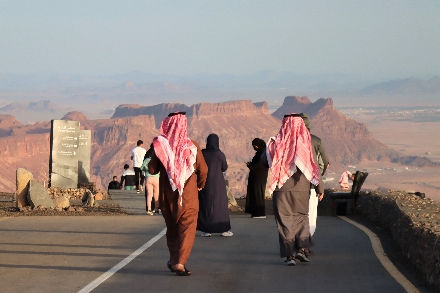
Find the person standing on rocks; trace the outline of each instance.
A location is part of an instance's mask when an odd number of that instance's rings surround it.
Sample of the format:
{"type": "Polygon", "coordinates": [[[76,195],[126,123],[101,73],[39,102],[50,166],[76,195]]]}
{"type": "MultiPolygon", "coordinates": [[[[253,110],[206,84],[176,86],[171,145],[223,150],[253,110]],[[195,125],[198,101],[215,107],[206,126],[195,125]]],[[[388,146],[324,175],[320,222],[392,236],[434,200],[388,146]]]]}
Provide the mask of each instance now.
{"type": "Polygon", "coordinates": [[[134,171],[129,169],[129,165],[127,164],[124,165],[124,170],[121,177],[121,181],[120,183],[121,189],[125,182],[125,190],[134,190],[135,180],[135,173],[134,171]]]}
{"type": "Polygon", "coordinates": [[[148,165],[149,174],[156,174],[160,172],[159,187],[159,202],[167,229],[166,235],[170,258],[167,264],[168,269],[180,276],[188,276],[192,274],[185,266],[191,252],[195,238],[199,208],[198,193],[205,185],[208,169],[202,153],[197,143],[188,138],[187,131],[187,119],[184,112],[171,113],[162,122],[160,128],[160,135],[153,139],[154,152],[148,165]]]}
{"type": "Polygon", "coordinates": [[[268,167],[261,162],[261,157],[265,152],[266,148],[266,144],[263,140],[259,138],[255,138],[252,142],[252,146],[256,152],[254,156],[251,161],[246,163],[247,167],[249,168],[249,172],[246,198],[245,213],[251,214],[252,218],[266,218],[265,205],[265,196],[266,186],[268,175],[268,167]]]}
{"type": "MultiPolygon", "coordinates": [[[[310,133],[311,137],[312,148],[315,161],[318,165],[322,177],[325,174],[326,170],[330,164],[326,151],[323,144],[321,140],[318,136],[311,134],[310,129],[310,121],[309,116],[305,113],[300,113],[301,117],[303,120],[306,127],[310,133]]],[[[322,200],[324,196],[317,197],[315,189],[312,185],[310,190],[309,211],[309,220],[310,232],[312,237],[316,229],[317,211],[318,202],[322,200]]],[[[306,248],[306,254],[310,255],[314,253],[306,248]]]]}
{"type": "Polygon", "coordinates": [[[131,150],[131,159],[133,162],[133,166],[135,174],[136,179],[135,184],[137,191],[139,194],[142,189],[143,191],[144,177],[140,169],[144,160],[145,154],[146,154],[146,150],[142,147],[143,143],[142,139],[137,141],[137,146],[131,150]]]}
{"type": "Polygon", "coordinates": [[[320,184],[320,170],[314,160],[310,134],[305,125],[303,120],[299,114],[284,115],[281,127],[276,137],[271,137],[267,145],[266,154],[263,159],[270,168],[270,179],[268,187],[270,194],[273,194],[273,199],[274,213],[278,229],[279,235],[280,257],[286,257],[285,264],[289,266],[296,266],[296,261],[305,262],[309,261],[305,253],[305,248],[310,248],[314,244],[310,233],[308,216],[310,183],[314,186],[317,193],[321,196],[324,191],[322,184],[320,184]]]}
{"type": "Polygon", "coordinates": [[[210,237],[212,233],[221,233],[222,236],[232,236],[228,206],[228,200],[225,180],[223,174],[227,169],[228,167],[225,155],[219,148],[219,138],[217,134],[210,134],[207,138],[206,148],[202,150],[203,156],[207,164],[209,170],[205,186],[203,190],[199,191],[198,195],[199,199],[199,209],[197,225],[197,230],[202,231],[201,236],[210,237]]]}

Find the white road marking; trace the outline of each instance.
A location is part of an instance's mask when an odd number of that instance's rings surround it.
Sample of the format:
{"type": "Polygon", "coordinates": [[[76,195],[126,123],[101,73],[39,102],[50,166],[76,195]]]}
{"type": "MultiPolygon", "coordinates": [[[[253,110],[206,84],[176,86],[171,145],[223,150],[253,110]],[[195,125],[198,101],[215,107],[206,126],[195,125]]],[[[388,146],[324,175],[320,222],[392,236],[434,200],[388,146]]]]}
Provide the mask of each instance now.
{"type": "Polygon", "coordinates": [[[342,219],[351,224],[355,226],[367,234],[370,239],[372,246],[376,256],[383,266],[396,281],[408,292],[415,293],[419,293],[419,290],[399,271],[389,259],[386,255],[381,244],[380,240],[376,234],[364,226],[356,222],[351,220],[344,216],[338,216],[342,219]]]}
{"type": "Polygon", "coordinates": [[[112,268],[108,271],[93,281],[77,293],[88,293],[90,292],[106,280],[133,260],[152,245],[162,237],[166,232],[166,228],[142,246],[112,268]]]}

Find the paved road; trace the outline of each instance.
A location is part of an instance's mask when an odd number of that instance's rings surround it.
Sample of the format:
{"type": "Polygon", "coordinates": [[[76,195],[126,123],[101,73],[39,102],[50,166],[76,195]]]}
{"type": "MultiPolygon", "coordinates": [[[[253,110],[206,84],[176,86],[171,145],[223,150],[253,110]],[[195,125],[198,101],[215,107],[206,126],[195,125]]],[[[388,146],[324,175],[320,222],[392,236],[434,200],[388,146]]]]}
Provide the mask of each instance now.
{"type": "Polygon", "coordinates": [[[145,194],[143,190],[139,195],[136,190],[110,190],[110,195],[113,203],[115,202],[119,204],[123,209],[131,214],[143,215],[146,214],[145,194]]]}
{"type": "MultiPolygon", "coordinates": [[[[273,216],[263,219],[252,219],[247,216],[231,216],[234,237],[213,236],[209,238],[197,237],[187,266],[194,274],[189,277],[178,277],[167,270],[166,263],[168,259],[165,237],[161,238],[137,257],[97,287],[91,292],[303,292],[405,292],[403,288],[389,275],[374,255],[369,239],[362,231],[339,218],[318,217],[318,227],[315,237],[316,245],[314,249],[316,255],[311,258],[311,263],[300,263],[294,267],[285,267],[278,253],[278,236],[273,216]]],[[[78,292],[150,240],[165,228],[162,216],[136,216],[66,217],[21,217],[0,219],[0,292],[78,292]]]]}

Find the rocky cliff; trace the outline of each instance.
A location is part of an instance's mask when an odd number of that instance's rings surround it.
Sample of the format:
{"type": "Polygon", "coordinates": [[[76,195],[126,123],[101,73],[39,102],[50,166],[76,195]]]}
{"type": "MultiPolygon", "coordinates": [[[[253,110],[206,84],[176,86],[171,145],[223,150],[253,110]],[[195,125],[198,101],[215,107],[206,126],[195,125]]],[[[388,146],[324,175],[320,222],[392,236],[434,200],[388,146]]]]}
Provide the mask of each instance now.
{"type": "Polygon", "coordinates": [[[368,130],[365,124],[356,121],[345,116],[340,112],[334,108],[332,98],[322,98],[313,103],[306,97],[289,96],[285,98],[283,105],[272,114],[280,120],[285,114],[294,113],[307,113],[311,121],[311,133],[320,137],[326,149],[332,164],[339,164],[343,165],[360,163],[363,160],[371,160],[386,161],[418,166],[434,165],[429,159],[418,157],[405,157],[376,140],[368,130]]]}
{"type": "Polygon", "coordinates": [[[14,128],[17,128],[23,126],[23,124],[17,120],[14,116],[7,114],[0,114],[0,137],[6,137],[11,135],[13,131],[14,128]]]}
{"type": "Polygon", "coordinates": [[[249,100],[242,100],[220,103],[202,103],[189,106],[181,104],[163,104],[152,106],[126,105],[122,105],[117,108],[112,118],[123,117],[127,119],[135,115],[150,115],[154,117],[156,128],[159,128],[161,122],[170,112],[181,111],[185,111],[188,119],[188,131],[189,135],[193,140],[197,141],[202,148],[206,145],[206,137],[211,133],[216,133],[220,139],[220,147],[228,159],[229,167],[226,177],[234,194],[245,195],[246,181],[248,170],[244,162],[250,160],[254,153],[251,142],[256,136],[266,140],[277,132],[280,125],[280,121],[271,115],[268,110],[268,106],[266,102],[254,104],[249,100]]]}
{"type": "MultiPolygon", "coordinates": [[[[120,105],[111,119],[89,120],[81,112],[71,112],[65,115],[63,119],[80,121],[81,128],[91,130],[92,136],[91,167],[91,179],[100,188],[106,189],[108,183],[114,175],[120,176],[124,163],[131,164],[130,157],[131,150],[139,139],[144,140],[144,147],[148,148],[154,136],[158,135],[158,129],[162,120],[172,111],[187,111],[189,136],[204,147],[206,138],[211,132],[220,136],[220,148],[226,155],[229,166],[226,177],[235,196],[245,195],[248,170],[244,162],[250,160],[254,154],[250,143],[256,136],[265,140],[277,134],[281,123],[278,117],[290,112],[305,112],[310,115],[312,132],[321,137],[327,149],[333,166],[366,160],[391,160],[402,159],[399,155],[374,139],[364,125],[346,117],[333,108],[333,101],[329,99],[321,99],[313,103],[306,97],[286,97],[285,102],[272,116],[269,112],[267,102],[253,103],[249,100],[244,100],[219,103],[202,103],[189,106],[182,104],[161,104],[153,106],[127,105],[120,105]]],[[[0,191],[11,191],[15,190],[15,169],[22,167],[31,171],[37,180],[47,181],[50,144],[50,121],[24,126],[9,115],[1,115],[0,120],[0,157],[0,191]]]]}

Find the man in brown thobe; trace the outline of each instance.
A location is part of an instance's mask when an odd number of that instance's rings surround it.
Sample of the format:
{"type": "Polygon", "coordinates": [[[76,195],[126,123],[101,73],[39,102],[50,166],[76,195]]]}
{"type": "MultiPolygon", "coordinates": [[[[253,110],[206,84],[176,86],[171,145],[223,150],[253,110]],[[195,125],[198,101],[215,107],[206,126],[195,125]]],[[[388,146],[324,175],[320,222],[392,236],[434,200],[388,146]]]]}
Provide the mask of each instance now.
{"type": "Polygon", "coordinates": [[[205,185],[208,169],[202,153],[198,144],[187,137],[186,133],[186,118],[183,113],[173,113],[161,123],[161,135],[153,140],[154,152],[148,165],[149,174],[156,174],[160,171],[159,190],[159,201],[167,228],[166,236],[170,257],[168,267],[171,271],[183,276],[192,274],[185,267],[194,243],[196,231],[199,206],[198,193],[205,185]]]}

